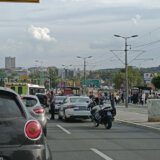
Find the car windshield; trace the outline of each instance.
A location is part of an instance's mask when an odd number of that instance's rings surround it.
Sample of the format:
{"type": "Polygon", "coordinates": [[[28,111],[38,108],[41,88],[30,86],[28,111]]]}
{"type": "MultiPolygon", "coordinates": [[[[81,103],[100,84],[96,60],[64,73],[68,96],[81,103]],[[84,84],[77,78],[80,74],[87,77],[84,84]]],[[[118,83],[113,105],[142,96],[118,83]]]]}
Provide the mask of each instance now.
{"type": "Polygon", "coordinates": [[[89,102],[89,98],[70,98],[70,102],[73,103],[75,103],[80,102],[85,103],[89,102]]]}
{"type": "Polygon", "coordinates": [[[35,98],[27,97],[21,97],[21,98],[24,103],[26,107],[34,107],[32,106],[36,105],[37,101],[35,98]]]}

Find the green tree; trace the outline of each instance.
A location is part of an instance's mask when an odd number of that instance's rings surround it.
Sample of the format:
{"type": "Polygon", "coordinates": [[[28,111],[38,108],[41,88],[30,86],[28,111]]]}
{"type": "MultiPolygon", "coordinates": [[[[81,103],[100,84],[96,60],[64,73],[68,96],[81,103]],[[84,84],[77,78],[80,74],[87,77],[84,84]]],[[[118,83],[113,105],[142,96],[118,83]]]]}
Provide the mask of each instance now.
{"type": "Polygon", "coordinates": [[[49,77],[48,77],[50,80],[50,87],[52,88],[56,88],[57,84],[57,83],[61,81],[61,79],[57,77],[55,70],[51,69],[49,69],[49,77]]]}
{"type": "Polygon", "coordinates": [[[160,89],[160,74],[152,78],[152,82],[151,80],[152,84],[156,87],[154,88],[160,89]]]}
{"type": "MultiPolygon", "coordinates": [[[[131,66],[129,66],[128,69],[128,84],[129,88],[131,88],[135,86],[142,86],[143,84],[143,79],[138,69],[136,69],[131,66]]],[[[125,84],[125,69],[121,69],[120,71],[116,73],[114,80],[115,86],[116,89],[120,89],[121,88],[121,84],[125,84]]]]}

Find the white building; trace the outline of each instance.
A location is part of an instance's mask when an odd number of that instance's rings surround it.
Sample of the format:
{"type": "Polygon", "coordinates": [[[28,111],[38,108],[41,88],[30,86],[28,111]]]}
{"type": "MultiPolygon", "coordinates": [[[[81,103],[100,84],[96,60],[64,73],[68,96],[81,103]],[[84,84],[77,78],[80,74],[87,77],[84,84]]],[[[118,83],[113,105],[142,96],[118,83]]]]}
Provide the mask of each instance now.
{"type": "Polygon", "coordinates": [[[5,68],[8,69],[12,69],[16,68],[16,58],[14,57],[5,57],[5,68]]]}

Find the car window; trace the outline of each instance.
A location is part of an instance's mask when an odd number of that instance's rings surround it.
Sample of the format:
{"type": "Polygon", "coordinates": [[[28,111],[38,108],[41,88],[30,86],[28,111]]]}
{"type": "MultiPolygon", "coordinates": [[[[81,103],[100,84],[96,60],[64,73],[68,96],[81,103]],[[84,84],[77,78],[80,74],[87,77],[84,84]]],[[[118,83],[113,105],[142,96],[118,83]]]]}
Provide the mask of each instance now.
{"type": "Polygon", "coordinates": [[[70,98],[70,101],[71,103],[84,102],[86,103],[89,102],[89,98],[70,98]]]}
{"type": "Polygon", "coordinates": [[[56,97],[56,102],[63,102],[65,98],[66,97],[56,97]]]}
{"type": "Polygon", "coordinates": [[[8,94],[2,93],[0,93],[0,111],[1,109],[0,114],[0,118],[4,118],[17,117],[22,117],[23,114],[22,113],[19,102],[17,100],[14,96],[8,94]]]}
{"type": "Polygon", "coordinates": [[[29,97],[21,97],[22,100],[26,106],[27,107],[32,107],[37,104],[37,100],[35,98],[29,97]]]}

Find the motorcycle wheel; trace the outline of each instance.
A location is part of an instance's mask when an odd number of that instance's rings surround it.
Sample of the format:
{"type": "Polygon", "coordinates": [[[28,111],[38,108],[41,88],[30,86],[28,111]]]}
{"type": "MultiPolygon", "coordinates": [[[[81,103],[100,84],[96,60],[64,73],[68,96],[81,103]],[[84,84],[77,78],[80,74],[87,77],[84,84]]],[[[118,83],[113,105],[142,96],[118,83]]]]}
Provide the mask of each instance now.
{"type": "Polygon", "coordinates": [[[94,120],[93,121],[94,127],[98,127],[99,125],[99,123],[94,120]]]}
{"type": "Polygon", "coordinates": [[[108,118],[107,123],[104,124],[104,125],[106,129],[110,129],[112,126],[112,121],[113,120],[109,119],[108,118]]]}

